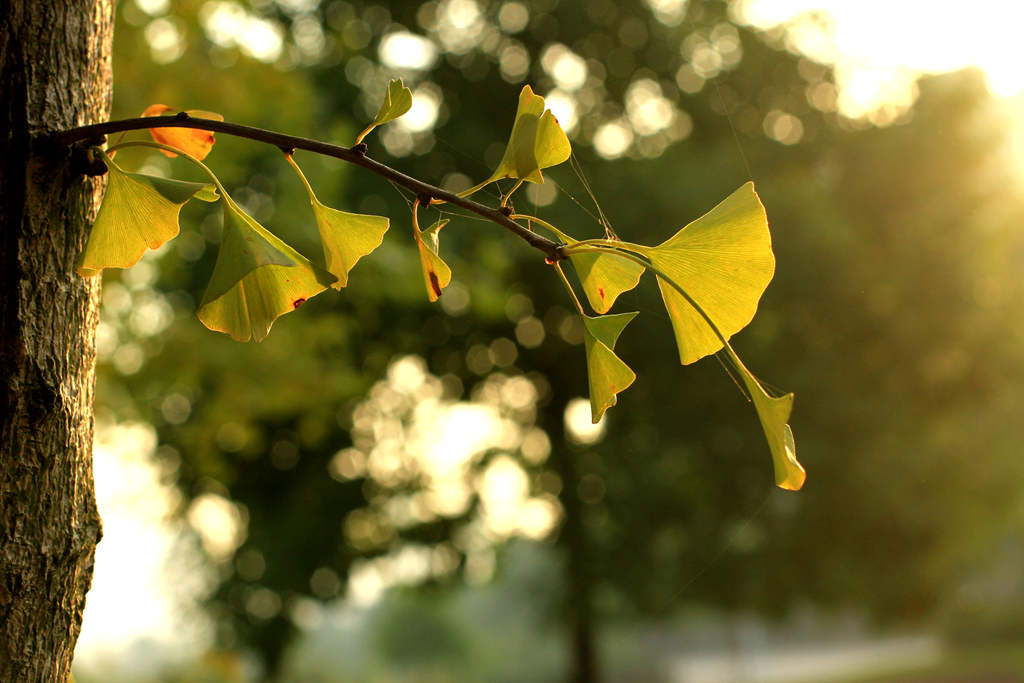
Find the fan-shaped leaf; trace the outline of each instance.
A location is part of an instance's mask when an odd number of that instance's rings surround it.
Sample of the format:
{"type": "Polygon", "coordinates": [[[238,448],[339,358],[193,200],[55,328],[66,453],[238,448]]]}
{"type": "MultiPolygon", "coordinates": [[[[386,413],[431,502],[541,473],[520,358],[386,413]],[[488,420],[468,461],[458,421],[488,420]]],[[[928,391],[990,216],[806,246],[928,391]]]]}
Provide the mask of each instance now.
{"type": "Polygon", "coordinates": [[[402,79],[393,79],[389,81],[384,101],[373,121],[356,139],[356,144],[362,141],[365,136],[377,126],[394,120],[402,116],[411,109],[413,100],[411,90],[403,84],[402,79]]]}
{"type": "MultiPolygon", "coordinates": [[[[754,190],[753,183],[748,182],[703,216],[689,224],[659,246],[642,250],[649,261],[689,294],[713,321],[726,340],[747,325],[754,316],[760,298],[774,274],[775,261],[764,208],[754,190]]],[[[681,362],[689,364],[722,348],[722,341],[699,312],[681,295],[659,277],[659,286],[674,329],[681,362]]]]}
{"type": "Polygon", "coordinates": [[[446,218],[436,222],[416,235],[424,280],[429,299],[432,303],[438,300],[443,290],[451,282],[451,270],[438,254],[439,240],[439,231],[449,222],[446,218]]]}
{"type": "Polygon", "coordinates": [[[550,110],[545,110],[545,98],[535,94],[529,86],[524,86],[521,92],[511,134],[501,161],[491,177],[480,186],[504,178],[515,178],[537,183],[543,183],[542,169],[559,164],[567,160],[571,153],[571,145],[566,135],[550,110]]]}
{"type": "Polygon", "coordinates": [[[135,264],[149,248],[155,249],[179,233],[178,217],[181,208],[190,198],[195,197],[209,201],[216,199],[216,193],[211,185],[156,177],[142,174],[125,172],[104,153],[102,158],[108,169],[108,182],[104,199],[84,249],[76,265],[77,272],[84,276],[94,276],[106,267],[127,268],[135,264]]]}
{"type": "Polygon", "coordinates": [[[305,186],[317,221],[319,233],[324,250],[327,269],[338,278],[333,287],[339,290],[347,285],[348,274],[359,259],[370,253],[382,243],[383,237],[389,226],[389,219],[385,217],[344,212],[327,206],[320,202],[292,155],[287,155],[287,159],[305,186]]]}
{"type": "Polygon", "coordinates": [[[297,308],[308,299],[322,291],[335,281],[336,277],[316,267],[300,254],[260,225],[229,200],[224,201],[224,229],[220,249],[214,271],[198,311],[198,317],[210,329],[226,333],[237,341],[260,341],[265,338],[273,322],[280,316],[297,308]]]}
{"type": "MultiPolygon", "coordinates": [[[[595,312],[603,314],[610,310],[619,295],[636,287],[645,270],[643,266],[633,261],[610,254],[588,253],[570,253],[570,259],[576,270],[589,303],[595,312]]],[[[544,224],[546,228],[552,232],[566,245],[575,245],[578,241],[550,224],[544,224]]]]}
{"type": "Polygon", "coordinates": [[[582,287],[592,308],[598,313],[602,314],[610,310],[619,295],[636,287],[645,269],[638,263],[609,254],[579,253],[570,255],[571,260],[578,273],[582,287]]]}
{"type": "Polygon", "coordinates": [[[324,205],[314,199],[312,204],[324,250],[327,269],[339,279],[332,286],[339,290],[347,285],[349,273],[359,259],[375,250],[383,242],[383,237],[389,227],[389,219],[385,217],[344,212],[324,205]]]}
{"type": "Polygon", "coordinates": [[[385,99],[373,122],[376,126],[399,118],[410,110],[412,105],[412,94],[410,89],[404,85],[402,79],[393,79],[389,81],[385,99]]]}
{"type": "MultiPolygon", "coordinates": [[[[215,143],[214,132],[190,128],[166,127],[148,129],[156,142],[175,147],[198,159],[203,159],[208,155],[215,143]]],[[[143,117],[160,116],[176,110],[164,104],[152,104],[140,115],[143,117]]],[[[223,121],[223,116],[216,113],[198,110],[189,110],[184,112],[195,117],[223,121]]],[[[167,150],[160,151],[170,157],[176,157],[176,154],[167,150]]]]}
{"type": "Polygon", "coordinates": [[[615,344],[623,329],[638,314],[635,312],[595,317],[581,316],[584,326],[584,339],[588,370],[592,420],[596,424],[601,418],[606,410],[617,403],[617,394],[630,386],[636,378],[635,374],[613,351],[615,344]]]}
{"type": "Polygon", "coordinates": [[[798,490],[802,487],[806,478],[806,472],[796,457],[794,436],[788,423],[794,400],[794,393],[789,393],[779,397],[769,396],[760,383],[742,363],[731,347],[727,346],[727,353],[734,366],[738,371],[755,407],[771,451],[776,485],[783,489],[798,490]]]}

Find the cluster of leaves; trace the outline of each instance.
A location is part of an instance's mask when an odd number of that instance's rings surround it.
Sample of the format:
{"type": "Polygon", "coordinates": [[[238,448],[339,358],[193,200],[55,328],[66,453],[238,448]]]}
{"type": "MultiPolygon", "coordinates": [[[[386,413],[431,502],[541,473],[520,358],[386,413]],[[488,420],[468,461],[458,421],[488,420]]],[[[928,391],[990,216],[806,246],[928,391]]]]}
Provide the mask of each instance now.
{"type": "MultiPolygon", "coordinates": [[[[98,152],[110,172],[107,193],[77,268],[82,276],[94,276],[107,267],[127,268],[137,263],[147,248],[156,248],[177,235],[179,209],[191,199],[222,202],[224,232],[214,270],[197,315],[209,329],[226,333],[238,341],[263,340],[275,320],[326,289],[346,287],[352,267],[381,244],[390,222],[386,217],[343,212],[321,203],[290,152],[285,156],[308,191],[323,247],[324,267],[316,265],[257,222],[233,200],[203,160],[215,143],[212,132],[187,128],[153,128],[154,142],[126,142],[98,152]],[[212,184],[179,181],[124,171],[113,160],[117,148],[144,145],[187,158],[211,178],[212,184]]],[[[674,332],[682,365],[720,352],[740,379],[757,412],[771,449],[777,486],[793,490],[801,488],[806,474],[795,456],[795,445],[788,422],[794,395],[771,396],[738,357],[727,340],[753,320],[759,300],[774,275],[775,262],[764,208],[749,181],[703,216],[654,248],[621,240],[605,222],[605,238],[578,240],[537,217],[511,213],[509,217],[550,230],[575,268],[586,299],[597,316],[588,316],[558,261],[552,262],[575,304],[583,324],[592,417],[596,424],[637,376],[614,352],[616,341],[637,312],[608,314],[619,295],[635,288],[646,270],[656,277],[674,332]]],[[[465,197],[500,179],[516,180],[501,206],[523,182],[544,183],[542,170],[565,162],[571,155],[571,143],[543,99],[528,86],[522,88],[509,140],[499,164],[488,179],[460,194],[465,197]]],[[[439,253],[439,231],[449,222],[443,219],[422,230],[418,226],[419,197],[412,205],[412,223],[428,298],[437,301],[453,274],[439,253]]],[[[377,126],[397,119],[411,108],[412,94],[399,80],[392,80],[377,116],[357,137],[357,144],[377,126]]],[[[171,108],[155,104],[142,115],[160,115],[171,108]]],[[[187,112],[197,118],[223,120],[209,112],[187,112]]]]}

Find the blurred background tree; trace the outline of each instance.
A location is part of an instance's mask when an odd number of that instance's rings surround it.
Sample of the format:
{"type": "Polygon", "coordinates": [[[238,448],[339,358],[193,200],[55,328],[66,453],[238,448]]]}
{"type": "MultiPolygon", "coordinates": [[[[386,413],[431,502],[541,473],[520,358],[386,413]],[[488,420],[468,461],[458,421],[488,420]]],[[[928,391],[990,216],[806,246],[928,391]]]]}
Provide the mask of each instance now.
{"type": "MultiPolygon", "coordinates": [[[[1001,564],[1020,550],[1021,477],[1017,423],[1024,377],[1019,316],[1022,198],[1005,154],[1007,127],[977,71],[922,79],[916,101],[885,103],[866,120],[841,116],[834,70],[794,49],[793,34],[821,23],[815,15],[770,31],[750,27],[724,2],[655,1],[449,0],[396,6],[340,0],[136,1],[119,4],[114,117],[131,117],[153,102],[220,112],[232,121],[348,144],[376,110],[388,77],[403,77],[417,98],[407,118],[370,136],[370,154],[412,175],[458,190],[487,176],[502,152],[521,83],[544,93],[573,140],[575,159],[514,198],[517,206],[581,237],[601,235],[588,185],[620,235],[633,242],[659,243],[752,176],[768,211],[779,266],[756,319],[735,341],[751,368],[798,395],[793,424],[809,483],[799,495],[773,490],[768,453],[753,413],[716,362],[680,368],[655,284],[645,280],[616,309],[643,311],[618,348],[640,377],[597,430],[578,401],[586,392],[581,331],[554,276],[533,251],[472,217],[449,213],[444,247],[456,279],[437,307],[426,304],[409,229],[407,195],[334,160],[298,155],[322,200],[341,209],[390,215],[393,227],[379,250],[359,265],[341,296],[320,296],[277,323],[265,343],[243,346],[204,330],[192,314],[216,258],[220,214],[189,206],[178,239],[133,270],[104,280],[99,419],[142,420],[156,428],[158,463],[183,496],[179,510],[193,522],[218,573],[208,604],[221,649],[256,653],[264,676],[278,676],[293,638],[322,603],[407,583],[443,596],[464,577],[476,583],[504,573],[501,544],[518,535],[552,547],[562,575],[545,577],[533,594],[538,623],[562,625],[567,678],[586,682],[600,678],[599,636],[606,626],[702,606],[731,614],[789,615],[803,605],[865,613],[881,622],[916,626],[939,618],[1009,634],[1022,625],[1018,614],[985,611],[1001,564]],[[234,520],[231,534],[203,532],[218,512],[234,520]]],[[[274,150],[221,136],[209,163],[247,209],[312,259],[319,257],[306,195],[274,150]]],[[[469,672],[473,657],[458,626],[409,597],[374,641],[393,659],[469,672]]],[[[150,171],[184,173],[161,155],[135,155],[150,171]]]]}

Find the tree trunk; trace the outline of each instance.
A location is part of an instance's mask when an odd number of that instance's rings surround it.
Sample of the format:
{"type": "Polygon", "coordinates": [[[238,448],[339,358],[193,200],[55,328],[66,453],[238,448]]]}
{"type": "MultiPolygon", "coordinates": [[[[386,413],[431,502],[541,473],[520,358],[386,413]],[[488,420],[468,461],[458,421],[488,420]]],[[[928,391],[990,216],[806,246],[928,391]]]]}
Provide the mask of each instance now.
{"type": "MultiPolygon", "coordinates": [[[[596,639],[593,594],[595,579],[591,567],[591,549],[584,518],[585,510],[578,494],[580,474],[576,461],[578,455],[568,445],[564,421],[560,419],[553,424],[544,425],[553,445],[550,462],[562,481],[562,490],[559,496],[565,517],[558,538],[558,545],[565,554],[565,594],[564,614],[569,632],[570,666],[567,676],[567,683],[599,683],[601,675],[595,643],[596,639]]],[[[568,396],[558,396],[555,388],[556,396],[552,401],[563,409],[550,411],[559,417],[563,415],[568,396]]],[[[559,383],[555,386],[570,386],[559,383]]]]}
{"type": "Polygon", "coordinates": [[[0,243],[0,378],[5,392],[0,397],[0,681],[67,681],[92,573],[95,546],[102,532],[95,501],[92,466],[92,405],[99,282],[78,277],[72,269],[98,204],[103,184],[73,171],[68,153],[40,142],[41,133],[107,119],[111,96],[112,0],[8,0],[0,3],[4,26],[0,36],[0,243]]]}

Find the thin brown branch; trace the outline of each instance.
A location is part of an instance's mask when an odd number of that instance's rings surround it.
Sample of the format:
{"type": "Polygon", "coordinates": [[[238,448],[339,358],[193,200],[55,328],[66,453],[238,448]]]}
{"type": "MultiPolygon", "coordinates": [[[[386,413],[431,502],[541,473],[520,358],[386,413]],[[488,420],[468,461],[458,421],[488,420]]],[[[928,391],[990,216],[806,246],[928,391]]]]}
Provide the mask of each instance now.
{"type": "Polygon", "coordinates": [[[362,144],[348,148],[320,141],[233,123],[192,117],[182,112],[176,115],[119,120],[75,128],[51,134],[51,139],[63,145],[71,145],[77,142],[99,138],[117,132],[163,127],[173,127],[202,129],[248,139],[275,146],[286,152],[299,149],[339,159],[366,169],[409,190],[419,197],[428,197],[455,205],[477,214],[507,229],[543,253],[549,260],[558,261],[565,258],[561,245],[538,234],[511,219],[499,208],[492,208],[421,181],[366,156],[366,145],[362,144]]]}

